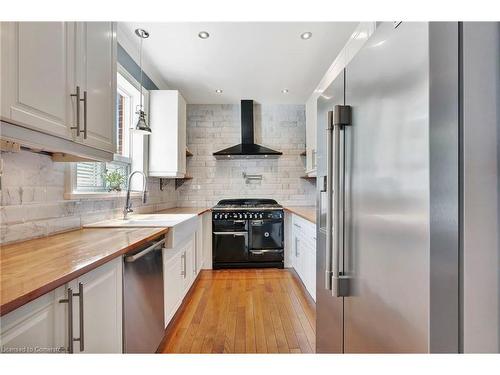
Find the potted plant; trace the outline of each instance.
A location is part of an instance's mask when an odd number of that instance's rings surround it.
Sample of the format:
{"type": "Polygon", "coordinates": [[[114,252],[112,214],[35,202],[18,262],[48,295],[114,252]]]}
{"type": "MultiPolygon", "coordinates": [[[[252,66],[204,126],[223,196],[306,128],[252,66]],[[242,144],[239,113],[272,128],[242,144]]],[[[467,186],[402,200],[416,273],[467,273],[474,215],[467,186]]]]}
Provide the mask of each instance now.
{"type": "Polygon", "coordinates": [[[118,192],[122,190],[122,186],[125,181],[125,176],[121,174],[122,173],[118,170],[111,170],[113,171],[106,170],[103,176],[109,191],[116,191],[118,192]]]}

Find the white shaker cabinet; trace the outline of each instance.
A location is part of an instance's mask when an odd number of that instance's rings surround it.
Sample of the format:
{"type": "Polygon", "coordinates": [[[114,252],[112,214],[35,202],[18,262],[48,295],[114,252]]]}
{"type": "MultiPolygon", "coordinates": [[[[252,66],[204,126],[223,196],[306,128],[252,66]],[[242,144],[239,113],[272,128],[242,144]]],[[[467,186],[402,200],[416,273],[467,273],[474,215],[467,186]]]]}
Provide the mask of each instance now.
{"type": "Polygon", "coordinates": [[[309,176],[316,176],[317,154],[316,138],[317,130],[317,97],[313,94],[306,103],[306,174],[309,176]]]}
{"type": "Polygon", "coordinates": [[[176,251],[172,249],[163,249],[164,275],[164,295],[165,305],[164,309],[165,319],[165,327],[167,326],[182,302],[184,286],[184,255],[180,251],[176,251]]]}
{"type": "Polygon", "coordinates": [[[66,153],[71,151],[71,145],[77,143],[88,147],[83,149],[78,148],[80,156],[91,159],[95,156],[96,160],[111,159],[115,148],[116,69],[116,24],[112,22],[6,22],[1,25],[1,119],[9,123],[17,125],[21,128],[31,129],[57,138],[38,137],[31,132],[25,132],[15,141],[29,146],[33,144],[46,151],[61,152],[61,146],[66,153]],[[69,141],[69,145],[61,143],[61,138],[69,141]]]}
{"type": "Polygon", "coordinates": [[[178,90],[152,90],[150,93],[150,125],[152,133],[149,145],[149,176],[155,177],[176,178],[183,178],[186,174],[186,102],[178,90]]]}
{"type": "Polygon", "coordinates": [[[81,299],[79,295],[74,297],[73,325],[74,338],[84,338],[82,347],[79,341],[74,341],[74,353],[122,353],[122,258],[119,257],[74,280],[68,284],[75,294],[84,291],[81,299]],[[83,308],[83,317],[79,316],[83,308]],[[83,323],[83,336],[81,329],[83,323]]]}
{"type": "Polygon", "coordinates": [[[0,324],[0,346],[6,351],[49,352],[122,353],[122,258],[119,257],[103,265],[1,317],[0,324]],[[79,315],[82,310],[84,315],[79,315]]]}
{"type": "Polygon", "coordinates": [[[184,268],[183,275],[184,279],[183,284],[183,296],[188,292],[192,284],[196,277],[195,270],[195,254],[196,250],[195,237],[194,235],[183,247],[182,251],[184,255],[184,268]]]}
{"type": "Polygon", "coordinates": [[[0,346],[5,353],[50,353],[66,352],[68,345],[66,332],[68,319],[67,310],[67,304],[58,302],[66,297],[66,289],[64,285],[56,289],[1,317],[0,322],[0,346]]]}
{"type": "Polygon", "coordinates": [[[205,235],[203,231],[204,230],[203,219],[203,215],[198,215],[198,227],[195,235],[196,245],[195,243],[194,270],[195,277],[200,271],[203,267],[204,263],[204,256],[203,251],[205,244],[205,235]]]}
{"type": "Polygon", "coordinates": [[[293,213],[291,223],[291,246],[289,246],[291,265],[295,270],[302,282],[313,299],[315,300],[316,288],[316,229],[315,224],[308,221],[294,214],[293,213]]]}
{"type": "Polygon", "coordinates": [[[170,249],[164,248],[163,251],[164,275],[164,300],[165,322],[165,327],[168,325],[181,305],[183,300],[199,274],[200,269],[196,267],[196,233],[193,233],[188,239],[174,248],[170,249]]]}
{"type": "Polygon", "coordinates": [[[80,111],[80,136],[76,137],[77,142],[105,151],[114,152],[115,148],[116,84],[116,31],[114,22],[81,22],[76,25],[77,33],[77,86],[80,87],[83,102],[80,111]]]}
{"type": "Polygon", "coordinates": [[[70,128],[75,123],[76,109],[74,99],[70,96],[76,89],[76,24],[71,22],[6,22],[1,24],[1,58],[2,62],[1,73],[1,111],[2,119],[11,120],[24,126],[50,134],[70,139],[74,133],[70,128]]]}

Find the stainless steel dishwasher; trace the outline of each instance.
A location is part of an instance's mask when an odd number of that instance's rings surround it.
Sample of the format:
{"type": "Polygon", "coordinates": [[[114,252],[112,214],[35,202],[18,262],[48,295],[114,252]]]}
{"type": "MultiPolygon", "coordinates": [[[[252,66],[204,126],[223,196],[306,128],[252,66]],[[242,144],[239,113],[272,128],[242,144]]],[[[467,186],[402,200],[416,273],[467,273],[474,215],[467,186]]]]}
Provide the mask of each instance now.
{"type": "Polygon", "coordinates": [[[134,252],[124,255],[123,280],[123,353],[155,353],[164,335],[164,304],[162,250],[165,239],[161,240],[151,242],[134,252]]]}

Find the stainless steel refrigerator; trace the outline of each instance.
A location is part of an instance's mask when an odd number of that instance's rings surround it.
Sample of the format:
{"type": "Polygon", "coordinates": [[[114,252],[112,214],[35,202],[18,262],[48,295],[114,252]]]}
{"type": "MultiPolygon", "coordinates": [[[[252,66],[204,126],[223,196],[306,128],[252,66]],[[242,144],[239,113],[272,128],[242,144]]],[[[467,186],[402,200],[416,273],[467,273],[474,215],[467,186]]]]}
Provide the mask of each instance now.
{"type": "MultiPolygon", "coordinates": [[[[463,286],[463,194],[461,190],[463,175],[463,58],[463,25],[459,23],[399,23],[385,22],[377,25],[375,32],[318,100],[317,266],[317,353],[362,353],[461,352],[464,345],[463,286]]],[[[492,327],[498,329],[498,322],[492,322],[492,327]]]]}

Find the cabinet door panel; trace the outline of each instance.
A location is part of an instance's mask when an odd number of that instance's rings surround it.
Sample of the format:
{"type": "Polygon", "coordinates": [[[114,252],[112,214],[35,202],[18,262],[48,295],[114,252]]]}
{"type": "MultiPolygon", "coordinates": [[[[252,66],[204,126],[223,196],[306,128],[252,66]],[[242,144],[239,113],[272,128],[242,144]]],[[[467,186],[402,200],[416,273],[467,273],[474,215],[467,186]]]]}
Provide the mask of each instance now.
{"type": "MultiPolygon", "coordinates": [[[[78,284],[83,283],[83,288],[84,342],[84,348],[83,352],[90,353],[122,353],[122,258],[118,258],[80,277],[74,282],[70,283],[74,293],[78,293],[78,284]]],[[[80,317],[79,314],[79,298],[75,296],[73,301],[74,311],[74,318],[73,318],[75,338],[81,335],[79,328],[80,317]]],[[[75,341],[75,352],[79,352],[79,344],[75,341]]]]}
{"type": "Polygon", "coordinates": [[[65,339],[65,335],[67,324],[67,304],[63,304],[58,302],[60,298],[64,298],[64,286],[54,291],[48,293],[2,317],[0,321],[0,345],[3,351],[10,353],[52,353],[65,352],[67,347],[67,343],[65,339]]]}
{"type": "MultiPolygon", "coordinates": [[[[78,24],[79,65],[78,69],[79,81],[87,94],[87,118],[86,122],[87,132],[87,140],[82,133],[78,141],[99,149],[111,152],[115,152],[115,132],[116,90],[116,43],[114,22],[87,22],[78,24]]],[[[84,127],[84,109],[82,104],[81,111],[82,115],[81,122],[84,127]]]]}
{"type": "Polygon", "coordinates": [[[183,286],[183,275],[182,277],[183,265],[181,259],[182,253],[177,253],[176,255],[169,257],[167,253],[175,250],[169,250],[164,250],[164,287],[165,309],[165,327],[167,326],[180,304],[182,298],[181,293],[183,286]]]}
{"type": "Polygon", "coordinates": [[[75,23],[66,22],[17,22],[2,24],[2,69],[1,73],[2,89],[2,116],[28,127],[47,133],[71,139],[71,127],[74,120],[76,102],[69,96],[75,89],[75,23]]]}
{"type": "Polygon", "coordinates": [[[184,298],[192,283],[194,279],[194,260],[195,244],[194,237],[193,237],[185,243],[182,247],[182,252],[184,257],[183,262],[183,278],[182,283],[183,285],[181,298],[184,298]]]}
{"type": "Polygon", "coordinates": [[[196,236],[195,263],[196,268],[195,269],[195,278],[203,267],[203,248],[204,244],[203,223],[203,217],[199,215],[198,220],[198,227],[197,231],[195,235],[196,236]]]}

